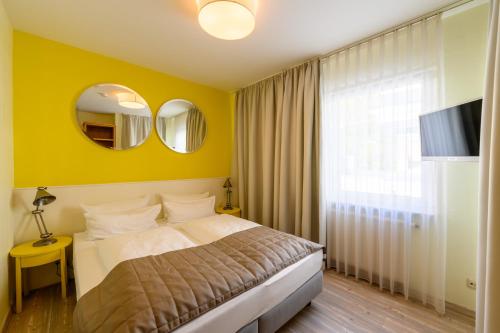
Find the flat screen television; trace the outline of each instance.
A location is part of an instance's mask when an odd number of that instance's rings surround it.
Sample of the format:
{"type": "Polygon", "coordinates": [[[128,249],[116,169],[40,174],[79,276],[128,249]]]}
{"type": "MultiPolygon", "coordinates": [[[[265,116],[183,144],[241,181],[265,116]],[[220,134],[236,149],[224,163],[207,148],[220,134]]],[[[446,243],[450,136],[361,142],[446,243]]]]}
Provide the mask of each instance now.
{"type": "Polygon", "coordinates": [[[476,100],[442,110],[426,114],[420,115],[421,152],[423,160],[477,160],[479,156],[482,99],[476,100]]]}

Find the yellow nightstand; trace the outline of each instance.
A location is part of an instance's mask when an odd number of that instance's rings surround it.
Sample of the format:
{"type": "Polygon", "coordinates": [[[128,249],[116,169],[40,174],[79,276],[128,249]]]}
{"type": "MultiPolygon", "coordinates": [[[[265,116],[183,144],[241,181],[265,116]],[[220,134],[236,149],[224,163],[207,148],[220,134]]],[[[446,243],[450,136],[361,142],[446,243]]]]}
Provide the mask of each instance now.
{"type": "Polygon", "coordinates": [[[65,236],[54,237],[59,241],[50,245],[39,247],[33,247],[32,245],[34,241],[23,243],[16,246],[10,251],[10,255],[15,258],[16,291],[16,313],[20,313],[22,309],[22,278],[21,274],[23,268],[33,267],[42,265],[60,260],[62,298],[66,298],[67,271],[66,262],[66,255],[65,250],[72,242],[72,238],[65,236]]]}
{"type": "Polygon", "coordinates": [[[241,217],[241,211],[239,207],[233,207],[233,209],[231,210],[224,210],[223,207],[217,207],[216,209],[216,213],[219,214],[225,214],[232,215],[236,217],[241,217]]]}

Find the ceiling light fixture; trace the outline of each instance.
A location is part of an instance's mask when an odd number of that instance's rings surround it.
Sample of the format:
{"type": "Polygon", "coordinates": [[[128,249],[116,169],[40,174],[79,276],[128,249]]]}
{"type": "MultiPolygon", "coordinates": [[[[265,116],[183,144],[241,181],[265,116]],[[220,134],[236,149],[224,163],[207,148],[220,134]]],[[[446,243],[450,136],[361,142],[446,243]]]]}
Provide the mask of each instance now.
{"type": "Polygon", "coordinates": [[[197,0],[199,13],[198,18],[200,26],[209,34],[217,38],[227,40],[234,40],[241,39],[251,34],[255,27],[255,16],[257,4],[257,0],[197,0]]]}
{"type": "Polygon", "coordinates": [[[118,93],[117,96],[118,100],[118,104],[123,107],[131,109],[142,109],[146,106],[137,98],[137,95],[132,93],[118,93]]]}

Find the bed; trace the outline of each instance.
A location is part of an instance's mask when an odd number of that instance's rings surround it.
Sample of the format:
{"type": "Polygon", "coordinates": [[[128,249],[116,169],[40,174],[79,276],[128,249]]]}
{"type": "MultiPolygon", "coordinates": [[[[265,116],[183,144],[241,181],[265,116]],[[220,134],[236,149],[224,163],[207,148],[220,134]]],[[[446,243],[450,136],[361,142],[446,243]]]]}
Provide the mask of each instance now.
{"type": "MultiPolygon", "coordinates": [[[[222,333],[243,332],[273,332],[286,322],[305,306],[321,291],[322,279],[323,253],[318,251],[285,268],[261,284],[226,302],[193,320],[176,329],[175,332],[183,333],[192,332],[218,332],[222,333]]],[[[110,254],[123,243],[115,243],[110,247],[103,247],[101,242],[89,240],[85,232],[74,234],[74,243],[73,262],[76,285],[77,299],[79,299],[102,281],[110,270],[119,262],[128,259],[128,257],[120,258],[110,254]]],[[[215,215],[173,227],[197,245],[204,245],[243,229],[257,226],[252,222],[228,215],[215,215]]]]}

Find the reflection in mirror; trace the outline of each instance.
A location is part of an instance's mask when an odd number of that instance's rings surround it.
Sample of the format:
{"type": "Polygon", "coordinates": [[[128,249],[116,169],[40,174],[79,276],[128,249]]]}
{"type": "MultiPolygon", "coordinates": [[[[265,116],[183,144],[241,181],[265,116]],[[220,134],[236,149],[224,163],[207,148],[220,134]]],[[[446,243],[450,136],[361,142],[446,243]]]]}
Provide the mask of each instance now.
{"type": "Polygon", "coordinates": [[[151,111],[145,100],[138,94],[134,91],[124,86],[115,84],[97,84],[85,90],[80,96],[76,105],[77,120],[80,128],[86,136],[96,143],[107,148],[118,150],[124,150],[141,145],[148,137],[151,131],[152,121],[151,111]]]}
{"type": "Polygon", "coordinates": [[[156,120],[156,128],[159,136],[165,145],[176,152],[183,153],[188,153],[193,152],[199,149],[205,140],[207,130],[205,118],[202,112],[193,104],[187,100],[178,99],[169,101],[162,105],[158,113],[156,120]]]}

